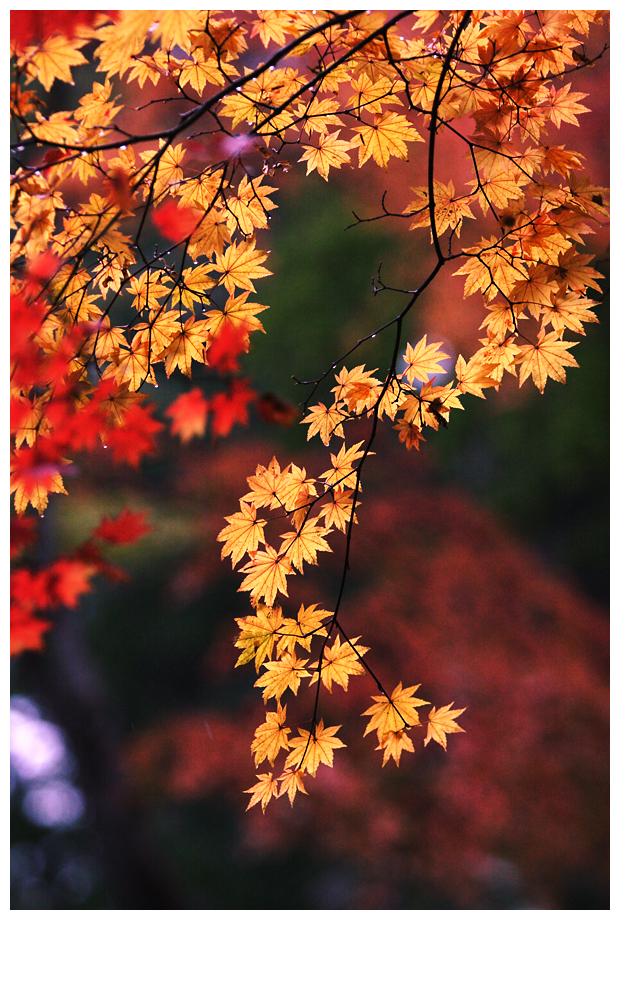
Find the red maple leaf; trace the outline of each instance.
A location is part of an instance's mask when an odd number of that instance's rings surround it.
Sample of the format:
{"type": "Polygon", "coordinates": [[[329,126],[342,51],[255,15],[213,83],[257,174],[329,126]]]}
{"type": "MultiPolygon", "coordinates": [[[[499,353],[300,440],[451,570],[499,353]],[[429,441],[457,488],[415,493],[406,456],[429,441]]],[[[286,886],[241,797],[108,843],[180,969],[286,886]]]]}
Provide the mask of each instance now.
{"type": "Polygon", "coordinates": [[[56,604],[61,604],[72,608],[76,606],[80,595],[90,590],[90,581],[95,569],[90,565],[80,560],[61,558],[54,563],[49,570],[52,594],[56,604]]]}
{"type": "Polygon", "coordinates": [[[153,436],[163,428],[163,424],[156,421],[151,414],[151,407],[142,406],[135,404],[125,413],[123,423],[110,431],[106,438],[106,444],[111,450],[116,461],[124,461],[135,467],[139,464],[141,457],[155,452],[156,448],[153,436]]]}
{"type": "Polygon", "coordinates": [[[223,437],[229,434],[235,423],[247,424],[248,418],[248,404],[256,399],[256,393],[248,387],[248,379],[232,380],[228,391],[215,395],[210,404],[213,418],[212,423],[213,437],[223,437]]]}
{"type": "Polygon", "coordinates": [[[15,655],[25,650],[40,650],[43,646],[43,633],[50,628],[50,622],[41,619],[19,605],[13,604],[10,611],[10,655],[15,655]]]}
{"type": "Polygon", "coordinates": [[[246,352],[248,348],[248,333],[243,323],[236,324],[229,320],[225,320],[219,332],[213,337],[206,353],[207,363],[210,367],[216,368],[220,373],[233,372],[237,371],[239,367],[237,357],[242,352],[246,352]]]}
{"type": "Polygon", "coordinates": [[[205,398],[200,388],[196,387],[180,396],[166,409],[166,415],[173,420],[170,430],[171,434],[180,436],[182,442],[186,442],[193,436],[204,436],[209,403],[205,398]]]}
{"type": "Polygon", "coordinates": [[[97,528],[93,532],[92,537],[114,544],[127,544],[133,542],[152,530],[152,526],[145,522],[146,513],[124,509],[116,518],[104,517],[97,528]]]}
{"type": "Polygon", "coordinates": [[[112,17],[116,15],[117,11],[81,10],[11,10],[10,23],[10,40],[21,48],[44,40],[55,32],[60,32],[70,39],[76,37],[79,33],[79,28],[83,26],[88,27],[92,26],[98,14],[105,13],[112,17]]]}
{"type": "Polygon", "coordinates": [[[186,239],[192,234],[201,218],[201,213],[189,207],[181,207],[172,199],[168,199],[165,204],[155,209],[152,214],[152,219],[159,232],[169,240],[175,243],[186,239]]]}

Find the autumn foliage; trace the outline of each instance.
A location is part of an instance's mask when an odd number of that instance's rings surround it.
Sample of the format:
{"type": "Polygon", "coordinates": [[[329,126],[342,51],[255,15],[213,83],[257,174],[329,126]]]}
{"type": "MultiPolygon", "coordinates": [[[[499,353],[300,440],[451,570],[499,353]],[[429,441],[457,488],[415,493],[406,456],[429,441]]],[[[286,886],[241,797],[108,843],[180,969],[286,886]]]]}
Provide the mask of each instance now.
{"type": "Polygon", "coordinates": [[[253,664],[267,710],[251,745],[259,780],[249,788],[249,807],[286,796],[292,804],[322,763],[331,768],[345,744],[322,714],[322,698],[348,690],[353,678],[370,677],[364,735],[371,735],[384,765],[433,742],[445,750],[450,736],[463,732],[460,703],[416,684],[405,665],[390,684],[377,678],[368,647],[342,617],[355,523],[363,526],[362,475],[382,423],[412,452],[467,406],[512,378],[541,392],[579,366],[573,351],[593,321],[600,278],[583,239],[608,218],[607,191],[589,177],[583,155],[569,150],[559,133],[588,112],[587,93],[577,91],[572,77],[603,54],[587,49],[590,26],[603,21],[603,11],[232,11],[127,11],[13,14],[11,110],[13,129],[11,284],[11,371],[12,489],[16,516],[12,586],[13,653],[41,649],[55,609],[76,606],[97,573],[117,580],[121,575],[105,561],[104,546],[135,541],[150,529],[146,518],[131,509],[101,521],[75,553],[35,570],[18,562],[52,494],[70,494],[72,465],[91,454],[138,469],[166,431],[184,442],[225,438],[255,410],[270,422],[292,423],[296,414],[274,395],[261,395],[242,371],[241,360],[261,325],[260,280],[269,276],[266,232],[276,201],[279,168],[291,168],[329,180],[332,169],[351,171],[407,160],[413,145],[424,146],[425,170],[406,191],[397,215],[383,205],[374,220],[396,215],[429,244],[428,270],[408,285],[389,286],[378,273],[374,291],[392,293],[401,308],[389,322],[361,331],[359,342],[306,388],[301,421],[326,449],[324,468],[312,477],[302,464],[259,463],[217,537],[249,596],[249,613],[237,618],[238,665],[253,664]],[[481,298],[485,316],[471,330],[469,348],[454,359],[439,339],[410,339],[410,315],[418,299],[446,267],[461,294],[481,298]],[[288,584],[334,551],[343,555],[338,590],[333,602],[308,601],[287,612],[288,584]],[[72,108],[49,112],[44,101],[56,81],[72,82],[74,69],[92,60],[99,78],[72,108]],[[122,94],[130,84],[165,106],[161,126],[142,134],[122,94]],[[467,181],[437,174],[436,147],[446,135],[459,141],[470,173],[467,181]],[[158,381],[178,373],[189,380],[198,366],[205,374],[163,410],[155,402],[158,381]],[[379,334],[390,337],[391,361],[368,369],[354,352],[379,334]]]}

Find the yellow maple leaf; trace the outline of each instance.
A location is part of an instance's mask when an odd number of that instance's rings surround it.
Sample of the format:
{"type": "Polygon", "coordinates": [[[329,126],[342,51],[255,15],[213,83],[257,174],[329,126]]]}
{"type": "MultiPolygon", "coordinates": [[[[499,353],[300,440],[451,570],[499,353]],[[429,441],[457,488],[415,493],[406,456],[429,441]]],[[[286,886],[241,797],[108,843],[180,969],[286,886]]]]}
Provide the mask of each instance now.
{"type": "Polygon", "coordinates": [[[426,334],[417,343],[414,349],[408,343],[404,358],[407,365],[403,374],[412,386],[415,379],[427,383],[430,377],[439,374],[446,373],[439,361],[450,358],[448,353],[440,351],[441,343],[426,344],[427,336],[426,334]]]}
{"type": "Polygon", "coordinates": [[[253,795],[246,809],[246,811],[260,801],[263,813],[265,813],[265,809],[271,798],[278,796],[278,780],[273,778],[273,773],[257,774],[258,782],[250,788],[245,790],[244,793],[248,793],[253,795]]]}
{"type": "Polygon", "coordinates": [[[420,685],[402,689],[402,682],[399,683],[389,698],[383,695],[372,697],[375,704],[366,710],[363,714],[372,716],[363,735],[367,735],[371,731],[376,730],[380,744],[388,731],[399,732],[401,729],[421,724],[416,708],[429,703],[414,696],[420,685]]]}
{"type": "Polygon", "coordinates": [[[308,414],[300,423],[310,423],[307,436],[308,440],[318,433],[324,445],[328,446],[332,435],[344,438],[342,422],[346,417],[346,413],[336,403],[328,408],[321,402],[311,407],[308,414]]]}
{"type": "Polygon", "coordinates": [[[497,386],[497,380],[490,375],[494,369],[492,365],[480,360],[479,351],[466,363],[462,355],[459,355],[455,367],[455,374],[459,391],[472,394],[485,399],[482,389],[497,386]]]}
{"type": "Polygon", "coordinates": [[[590,311],[592,306],[597,305],[597,301],[590,299],[575,292],[567,292],[566,287],[552,296],[551,305],[542,311],[541,326],[545,327],[550,323],[561,338],[566,329],[579,334],[585,334],[582,322],[600,322],[595,314],[590,311]]]}
{"type": "Polygon", "coordinates": [[[153,191],[156,199],[175,190],[182,183],[183,175],[181,165],[186,153],[185,148],[180,144],[174,147],[167,145],[164,140],[160,138],[158,151],[151,151],[141,152],[141,157],[146,166],[141,170],[146,179],[153,187],[153,191]]]}
{"type": "Polygon", "coordinates": [[[288,465],[282,473],[277,459],[273,457],[267,469],[262,465],[257,465],[255,475],[247,478],[251,491],[240,500],[253,503],[257,508],[262,507],[275,508],[284,506],[280,496],[284,479],[290,469],[288,465]]]}
{"type": "Polygon", "coordinates": [[[354,128],[357,132],[353,138],[352,145],[359,145],[359,168],[363,165],[371,155],[382,168],[386,169],[389,158],[393,156],[408,161],[408,150],[405,142],[412,142],[423,141],[421,136],[405,117],[392,111],[374,115],[373,124],[363,124],[354,128]]]}
{"type": "Polygon", "coordinates": [[[273,274],[260,264],[268,257],[268,252],[256,250],[255,239],[248,241],[230,245],[223,255],[217,254],[215,269],[220,275],[217,284],[223,284],[228,292],[232,294],[236,287],[253,292],[255,291],[252,279],[261,278],[273,274]]]}
{"type": "Polygon", "coordinates": [[[427,735],[424,741],[425,747],[431,739],[437,741],[446,751],[447,745],[446,734],[460,732],[466,732],[463,728],[456,724],[455,719],[461,715],[466,709],[452,710],[452,702],[450,704],[441,708],[437,709],[433,706],[428,715],[427,735]]]}
{"type": "Polygon", "coordinates": [[[542,329],[538,335],[537,345],[526,344],[520,348],[521,363],[520,368],[519,386],[521,387],[530,375],[539,391],[543,393],[548,376],[562,383],[566,383],[565,366],[579,367],[574,357],[567,350],[579,342],[567,342],[560,340],[559,335],[554,331],[547,334],[542,329]]]}
{"type": "Polygon", "coordinates": [[[397,731],[390,730],[385,733],[376,749],[384,752],[382,766],[384,767],[390,758],[394,760],[397,766],[399,766],[401,754],[404,751],[414,752],[413,742],[404,729],[397,731]]]}
{"type": "MultiPolygon", "coordinates": [[[[456,196],[455,188],[451,179],[446,185],[434,179],[433,188],[434,192],[435,222],[437,234],[441,236],[450,226],[460,238],[463,218],[475,218],[468,205],[474,199],[473,195],[456,196]]],[[[428,187],[420,187],[413,190],[417,197],[405,208],[404,213],[416,213],[410,226],[411,230],[424,226],[431,226],[428,187]]]]}
{"type": "Polygon", "coordinates": [[[525,265],[518,259],[513,258],[505,247],[492,239],[483,238],[476,247],[467,249],[465,253],[477,255],[464,263],[453,275],[467,275],[464,290],[464,298],[480,290],[488,301],[492,300],[499,292],[508,297],[516,280],[527,273],[525,265]]]}
{"type": "Polygon", "coordinates": [[[236,647],[243,650],[235,666],[245,665],[254,659],[257,673],[264,662],[272,656],[274,647],[279,639],[279,631],[283,621],[281,607],[272,608],[260,602],[257,606],[256,614],[235,620],[239,626],[241,631],[235,643],[236,647]]]}
{"type": "Polygon", "coordinates": [[[289,12],[282,10],[255,10],[256,17],[252,28],[251,37],[259,36],[264,47],[267,48],[273,39],[279,47],[286,44],[286,33],[292,33],[291,18],[289,12]]]}
{"type": "Polygon", "coordinates": [[[142,49],[153,21],[153,12],[148,10],[122,10],[113,24],[100,28],[97,33],[102,42],[95,51],[93,55],[99,59],[98,71],[107,73],[111,75],[117,74],[122,75],[133,65],[132,56],[137,55],[142,49]]]}
{"type": "Polygon", "coordinates": [[[282,535],[281,554],[286,554],[299,573],[303,573],[303,563],[317,564],[317,552],[321,550],[331,552],[331,548],[324,538],[332,531],[320,525],[318,518],[307,519],[298,532],[289,532],[282,535]]]}
{"type": "Polygon", "coordinates": [[[282,708],[278,702],[277,712],[266,712],[266,721],[257,727],[251,747],[251,751],[254,755],[256,766],[268,759],[272,767],[280,749],[289,750],[287,738],[291,730],[285,727],[286,717],[286,705],[282,708]]]}
{"type": "Polygon", "coordinates": [[[176,368],[191,379],[191,364],[192,360],[205,364],[204,344],[205,340],[205,332],[202,326],[195,325],[194,318],[192,315],[173,337],[170,343],[160,355],[165,361],[165,368],[168,378],[176,368]]]}
{"type": "Polygon", "coordinates": [[[350,488],[356,488],[356,470],[353,466],[353,462],[364,454],[360,449],[363,445],[363,441],[362,440],[347,450],[344,445],[336,455],[331,454],[332,468],[320,475],[320,479],[324,479],[325,486],[329,487],[337,485],[343,485],[350,488]]]}
{"type": "Polygon", "coordinates": [[[256,506],[241,501],[239,512],[225,518],[229,525],[222,529],[217,537],[217,541],[225,541],[221,553],[222,560],[226,556],[230,555],[233,568],[246,553],[256,551],[259,544],[264,542],[263,530],[268,520],[256,519],[256,506]]]}
{"type": "Polygon", "coordinates": [[[309,145],[302,145],[306,149],[299,160],[307,163],[307,175],[315,169],[327,181],[330,167],[341,168],[342,164],[350,163],[350,155],[346,152],[354,146],[351,142],[338,139],[340,129],[331,133],[320,134],[317,147],[309,145]]]}
{"type": "Polygon", "coordinates": [[[300,729],[300,735],[290,740],[291,751],[285,761],[285,769],[292,767],[298,770],[304,770],[314,776],[321,762],[333,768],[333,751],[346,745],[334,735],[342,726],[335,726],[324,728],[323,719],[318,724],[313,734],[304,729],[300,729]]]}
{"type": "MultiPolygon", "coordinates": [[[[319,517],[323,517],[328,528],[334,527],[345,533],[351,518],[351,514],[353,506],[353,499],[352,495],[341,488],[334,488],[328,490],[332,500],[320,507],[319,517]]],[[[355,515],[354,522],[357,523],[357,515],[355,515]]],[[[361,503],[358,500],[356,504],[358,507],[361,503]]]]}
{"type": "Polygon", "coordinates": [[[86,39],[79,41],[69,41],[61,34],[56,33],[46,38],[34,48],[27,49],[27,53],[18,61],[26,68],[26,78],[35,79],[42,84],[46,91],[50,90],[56,79],[72,84],[72,66],[87,64],[87,60],[79,49],[86,44],[86,39]]]}
{"type": "Polygon", "coordinates": [[[246,174],[239,184],[236,196],[232,195],[226,198],[227,221],[231,234],[238,227],[243,235],[250,236],[256,228],[268,228],[269,211],[278,207],[269,197],[271,193],[276,191],[276,188],[262,185],[263,176],[250,179],[246,174]]]}
{"type": "MultiPolygon", "coordinates": [[[[332,683],[339,684],[344,690],[348,690],[348,682],[349,676],[365,674],[365,669],[357,658],[368,652],[368,648],[357,645],[359,636],[341,644],[339,635],[337,634],[332,647],[325,647],[320,674],[322,683],[331,694],[332,683]]],[[[310,681],[311,685],[318,681],[318,660],[309,665],[311,669],[317,668],[310,681]]]]}
{"type": "Polygon", "coordinates": [[[267,605],[272,605],[278,592],[288,597],[287,586],[287,576],[293,572],[293,567],[288,557],[279,555],[276,550],[266,543],[264,551],[257,551],[252,560],[239,570],[247,574],[238,591],[249,591],[253,602],[263,598],[267,605]]]}
{"type": "Polygon", "coordinates": [[[282,773],[281,777],[277,778],[280,783],[280,789],[278,795],[279,798],[285,794],[289,797],[291,806],[293,806],[294,799],[298,791],[307,795],[303,782],[304,772],[300,770],[296,770],[289,768],[282,773]]]}
{"type": "Polygon", "coordinates": [[[252,302],[246,302],[250,292],[246,291],[237,296],[230,295],[222,310],[210,310],[206,315],[206,324],[213,333],[219,333],[225,323],[236,330],[243,331],[248,334],[257,330],[265,331],[256,314],[270,307],[252,302]]]}
{"type": "Polygon", "coordinates": [[[326,621],[332,617],[332,612],[321,609],[316,604],[307,607],[303,605],[299,609],[297,619],[289,618],[283,618],[281,626],[281,638],[279,646],[281,650],[293,651],[296,645],[310,652],[313,635],[327,636],[327,631],[325,627],[326,621]]]}
{"type": "Polygon", "coordinates": [[[269,698],[274,697],[279,701],[285,690],[290,689],[296,696],[302,678],[311,676],[305,669],[306,659],[298,658],[294,652],[284,652],[278,660],[265,662],[266,671],[255,682],[255,686],[263,688],[263,700],[265,704],[269,698]]]}

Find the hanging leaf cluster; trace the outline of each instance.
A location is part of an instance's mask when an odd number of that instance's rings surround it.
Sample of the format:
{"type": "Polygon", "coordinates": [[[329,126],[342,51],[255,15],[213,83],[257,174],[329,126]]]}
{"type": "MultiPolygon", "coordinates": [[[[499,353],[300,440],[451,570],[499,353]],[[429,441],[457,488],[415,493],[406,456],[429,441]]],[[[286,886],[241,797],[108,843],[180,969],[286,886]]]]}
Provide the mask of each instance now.
{"type": "MultiPolygon", "coordinates": [[[[400,293],[405,302],[393,320],[362,335],[358,345],[391,334],[393,357],[388,367],[368,369],[348,355],[310,384],[302,413],[308,436],[330,448],[325,472],[311,479],[301,465],[260,464],[218,538],[250,597],[251,614],[238,619],[239,664],[253,663],[268,711],[250,746],[257,766],[283,761],[250,788],[250,806],[305,791],[305,782],[345,744],[321,716],[321,697],[348,687],[351,676],[375,679],[365,734],[374,733],[384,764],[414,750],[415,737],[445,746],[465,709],[423,701],[414,686],[384,687],[367,661],[368,648],[343,631],[342,608],[354,524],[358,522],[362,474],[381,422],[387,422],[409,451],[448,423],[469,394],[482,399],[510,376],[543,392],[549,380],[566,383],[566,369],[579,367],[572,351],[592,321],[600,278],[583,239],[609,217],[607,191],[587,176],[583,156],[558,142],[558,132],[588,111],[586,93],[575,90],[572,76],[603,54],[588,50],[590,26],[604,21],[604,11],[127,11],[12,13],[11,360],[12,489],[16,514],[15,553],[18,557],[31,537],[29,506],[42,515],[51,493],[66,493],[65,479],[76,457],[93,452],[137,468],[165,428],[154,399],[158,379],[201,369],[200,384],[187,388],[164,412],[169,431],[184,443],[209,435],[217,440],[247,422],[252,408],[274,422],[294,422],[297,414],[274,396],[260,396],[241,372],[241,362],[261,324],[260,280],[270,275],[267,235],[281,169],[330,180],[331,170],[389,169],[394,161],[407,161],[413,145],[424,145],[426,168],[406,192],[399,214],[416,237],[430,238],[429,273],[404,289],[376,281],[375,291],[400,293]],[[479,293],[486,316],[471,333],[472,347],[454,359],[439,339],[408,340],[408,317],[420,296],[446,265],[466,297],[479,293]],[[288,583],[339,546],[344,558],[340,594],[329,610],[315,602],[285,615],[288,583]],[[72,83],[74,68],[92,63],[98,78],[71,109],[47,110],[56,81],[72,83]],[[436,174],[436,145],[447,134],[460,141],[471,171],[467,182],[436,174]],[[346,431],[359,422],[368,423],[367,439],[352,443],[346,431]],[[139,112],[161,107],[145,133],[139,112]],[[144,107],[127,104],[127,93],[144,93],[144,107]]],[[[37,572],[19,565],[14,574],[15,652],[41,647],[51,608],[75,604],[95,573],[107,571],[96,541],[127,542],[147,532],[148,523],[130,513],[101,524],[77,555],[37,572]]]]}

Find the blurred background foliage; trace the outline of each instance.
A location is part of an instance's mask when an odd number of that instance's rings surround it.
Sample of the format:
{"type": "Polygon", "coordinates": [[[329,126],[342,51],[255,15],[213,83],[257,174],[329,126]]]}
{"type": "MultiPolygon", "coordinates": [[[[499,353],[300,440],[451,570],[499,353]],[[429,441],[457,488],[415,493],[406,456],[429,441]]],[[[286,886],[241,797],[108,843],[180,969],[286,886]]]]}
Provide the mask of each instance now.
{"type": "MultiPolygon", "coordinates": [[[[68,478],[69,498],[53,498],[41,526],[40,561],[79,544],[101,517],[127,508],[146,510],[154,531],[134,546],[116,549],[109,557],[131,575],[127,583],[105,584],[62,615],[44,654],[26,654],[12,667],[12,907],[19,909],[599,909],[608,907],[607,686],[609,463],[609,281],[594,325],[578,349],[579,371],[570,369],[566,387],[550,381],[543,397],[530,384],[481,400],[468,396],[450,424],[409,455],[386,424],[366,473],[343,622],[372,651],[367,657],[383,681],[417,683],[439,704],[467,705],[464,735],[451,738],[447,755],[433,746],[384,769],[358,718],[374,689],[364,678],[324,699],[326,724],[342,724],[347,749],[337,753],[334,771],[322,768],[292,810],[283,802],[245,813],[245,789],[255,780],[249,745],[263,709],[252,668],[235,669],[235,616],[246,615],[248,603],[214,539],[259,462],[294,460],[314,476],[326,468],[327,452],[316,439],[307,446],[305,426],[278,427],[257,418],[219,444],[195,440],[185,447],[169,436],[139,474],[91,459],[68,478]]],[[[361,187],[353,170],[329,180],[283,172],[267,243],[273,277],[260,282],[257,300],[270,307],[242,365],[255,390],[298,404],[310,391],[292,379],[314,380],[355,343],[397,312],[399,296],[372,290],[379,266],[386,283],[412,287],[428,262],[426,234],[409,235],[404,219],[352,225],[354,217],[377,213],[388,179],[378,172],[361,187]]],[[[457,352],[474,333],[459,281],[442,285],[440,300],[412,314],[406,338],[414,343],[424,332],[457,352]],[[436,325],[438,304],[449,330],[436,325]]],[[[331,602],[339,577],[340,553],[291,584],[291,603],[331,602]]],[[[394,342],[382,334],[344,363],[385,368],[394,342]]],[[[188,384],[176,373],[155,392],[162,411],[188,384]]],[[[414,162],[388,181],[394,201],[406,197],[414,162]]],[[[604,141],[594,161],[593,181],[606,182],[604,141]]],[[[605,108],[605,72],[586,87],[605,108]]],[[[604,235],[597,242],[596,267],[610,275],[604,235]]],[[[208,373],[200,368],[193,383],[208,386],[208,373]]],[[[66,88],[57,83],[61,109],[66,88]]]]}

